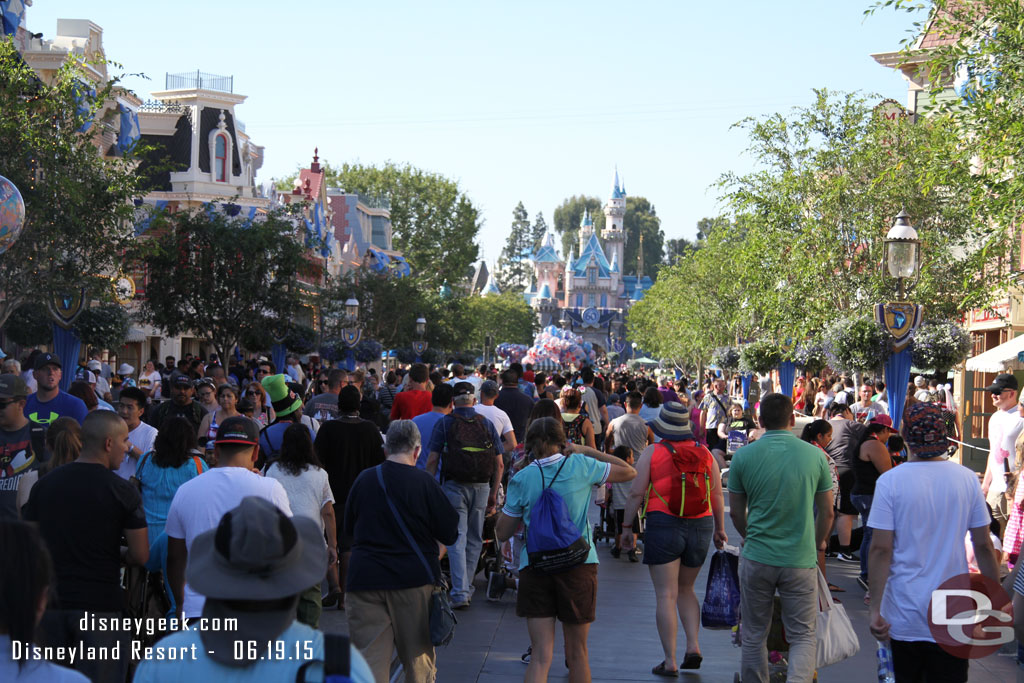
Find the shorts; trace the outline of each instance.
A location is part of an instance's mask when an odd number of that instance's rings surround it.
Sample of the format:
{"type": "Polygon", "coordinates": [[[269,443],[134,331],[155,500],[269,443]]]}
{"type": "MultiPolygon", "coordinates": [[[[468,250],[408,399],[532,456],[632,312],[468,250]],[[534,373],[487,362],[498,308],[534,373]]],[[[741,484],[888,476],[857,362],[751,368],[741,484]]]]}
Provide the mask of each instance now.
{"type": "Polygon", "coordinates": [[[660,566],[680,559],[683,566],[693,568],[702,566],[706,558],[714,531],[714,519],[712,515],[696,518],[683,518],[657,511],[647,514],[644,536],[643,564],[660,566]]]}
{"type": "Polygon", "coordinates": [[[851,493],[856,481],[856,476],[853,468],[837,468],[840,492],[840,497],[837,509],[839,513],[849,515],[859,515],[858,510],[853,504],[851,498],[851,493]]]}
{"type": "Polygon", "coordinates": [[[905,680],[909,681],[924,680],[940,683],[965,683],[968,679],[969,660],[956,657],[946,652],[936,643],[928,641],[900,641],[893,639],[891,643],[894,672],[897,680],[905,680]]]}
{"type": "Polygon", "coordinates": [[[556,618],[563,623],[578,624],[591,623],[596,619],[597,564],[583,564],[556,574],[546,574],[535,570],[527,566],[520,571],[516,608],[517,616],[523,618],[556,618]]]}
{"type": "Polygon", "coordinates": [[[706,439],[707,447],[710,450],[718,449],[719,450],[725,451],[727,447],[727,440],[721,438],[718,433],[717,427],[709,427],[707,429],[706,439]]]}

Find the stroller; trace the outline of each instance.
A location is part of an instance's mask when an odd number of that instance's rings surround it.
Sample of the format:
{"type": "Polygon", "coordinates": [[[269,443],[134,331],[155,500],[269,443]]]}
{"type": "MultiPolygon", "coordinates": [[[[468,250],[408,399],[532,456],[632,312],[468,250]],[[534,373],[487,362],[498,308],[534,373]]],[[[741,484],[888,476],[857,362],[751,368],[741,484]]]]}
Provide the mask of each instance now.
{"type": "Polygon", "coordinates": [[[593,539],[595,543],[601,540],[614,543],[616,535],[616,525],[615,512],[612,506],[612,492],[610,483],[595,487],[593,499],[594,503],[599,509],[599,520],[594,524],[593,539]]]}

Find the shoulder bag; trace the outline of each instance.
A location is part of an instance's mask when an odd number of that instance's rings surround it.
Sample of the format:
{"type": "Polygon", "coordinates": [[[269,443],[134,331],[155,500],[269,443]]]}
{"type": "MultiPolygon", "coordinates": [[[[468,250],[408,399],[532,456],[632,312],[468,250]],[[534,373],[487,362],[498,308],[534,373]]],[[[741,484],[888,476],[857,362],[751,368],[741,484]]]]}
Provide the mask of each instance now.
{"type": "Polygon", "coordinates": [[[411,534],[388,493],[382,471],[382,464],[375,467],[378,481],[385,494],[385,498],[394,518],[423,566],[434,585],[429,610],[429,628],[432,645],[443,646],[448,644],[452,640],[457,619],[452,608],[448,588],[439,581],[425,558],[421,549],[411,534]]]}

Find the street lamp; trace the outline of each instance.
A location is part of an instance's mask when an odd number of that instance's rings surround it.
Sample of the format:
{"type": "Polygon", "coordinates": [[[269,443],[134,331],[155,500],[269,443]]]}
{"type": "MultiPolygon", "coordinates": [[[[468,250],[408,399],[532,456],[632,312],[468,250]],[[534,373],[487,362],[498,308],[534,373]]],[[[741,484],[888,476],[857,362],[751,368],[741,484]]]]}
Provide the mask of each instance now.
{"type": "Polygon", "coordinates": [[[920,241],[916,230],[910,225],[908,213],[902,211],[896,216],[896,220],[885,239],[886,262],[890,276],[897,279],[898,287],[898,300],[903,301],[905,296],[904,287],[904,279],[914,277],[920,267],[920,241]]]}
{"type": "Polygon", "coordinates": [[[358,317],[359,303],[357,299],[353,298],[350,298],[345,301],[345,310],[346,324],[350,325],[354,325],[358,317]]]}
{"type": "MultiPolygon", "coordinates": [[[[904,279],[916,277],[920,266],[920,242],[917,231],[910,224],[906,211],[901,211],[885,238],[886,264],[889,275],[897,280],[898,294],[897,301],[877,304],[875,308],[875,318],[892,337],[892,352],[886,361],[884,371],[890,406],[903,406],[910,377],[912,360],[910,346],[913,334],[921,322],[921,306],[905,300],[904,279]]],[[[899,429],[903,410],[894,410],[892,414],[893,427],[899,429]]]]}
{"type": "Polygon", "coordinates": [[[421,316],[415,322],[415,327],[416,335],[420,338],[412,343],[413,349],[416,354],[416,363],[422,362],[421,357],[423,353],[428,347],[428,343],[423,340],[426,326],[426,319],[421,316]]]}

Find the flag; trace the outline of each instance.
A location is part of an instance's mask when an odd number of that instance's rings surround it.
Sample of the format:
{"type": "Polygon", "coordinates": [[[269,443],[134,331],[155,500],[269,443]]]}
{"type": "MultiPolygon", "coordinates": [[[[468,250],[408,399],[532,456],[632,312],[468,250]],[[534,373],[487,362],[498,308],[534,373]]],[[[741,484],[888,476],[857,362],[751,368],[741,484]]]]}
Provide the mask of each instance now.
{"type": "Polygon", "coordinates": [[[3,30],[5,35],[14,36],[25,14],[25,5],[23,0],[0,0],[0,14],[2,14],[2,20],[3,30]]]}
{"type": "Polygon", "coordinates": [[[140,138],[141,134],[137,113],[123,104],[119,104],[120,118],[120,125],[118,135],[117,148],[122,156],[131,152],[140,138]]]}

